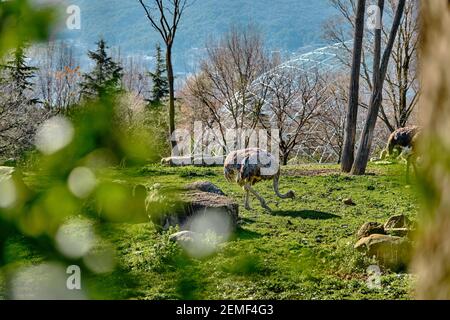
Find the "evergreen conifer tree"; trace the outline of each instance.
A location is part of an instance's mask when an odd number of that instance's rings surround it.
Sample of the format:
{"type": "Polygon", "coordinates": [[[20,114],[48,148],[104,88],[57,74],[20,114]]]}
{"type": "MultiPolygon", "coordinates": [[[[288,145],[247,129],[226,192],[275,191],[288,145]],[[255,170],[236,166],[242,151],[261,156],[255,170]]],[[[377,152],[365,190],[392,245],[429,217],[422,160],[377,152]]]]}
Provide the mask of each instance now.
{"type": "Polygon", "coordinates": [[[12,93],[14,94],[13,99],[24,102],[27,104],[32,104],[37,103],[37,99],[30,96],[34,85],[31,79],[35,77],[35,72],[39,69],[28,65],[26,53],[26,49],[21,46],[14,51],[11,58],[3,65],[0,65],[0,73],[2,76],[0,82],[4,84],[10,84],[12,93]]]}
{"type": "Polygon", "coordinates": [[[155,71],[149,73],[153,83],[152,94],[152,98],[151,102],[154,104],[160,104],[162,100],[168,96],[169,92],[169,86],[167,76],[166,74],[167,72],[164,60],[163,61],[162,51],[159,43],[156,47],[156,64],[155,71]]]}
{"type": "Polygon", "coordinates": [[[92,71],[83,75],[83,81],[81,85],[81,89],[82,95],[86,98],[93,98],[108,94],[113,94],[121,91],[121,82],[123,74],[122,72],[123,68],[108,55],[107,50],[108,48],[105,41],[102,38],[97,44],[97,49],[94,51],[89,51],[88,54],[89,58],[94,61],[96,65],[92,71]]]}

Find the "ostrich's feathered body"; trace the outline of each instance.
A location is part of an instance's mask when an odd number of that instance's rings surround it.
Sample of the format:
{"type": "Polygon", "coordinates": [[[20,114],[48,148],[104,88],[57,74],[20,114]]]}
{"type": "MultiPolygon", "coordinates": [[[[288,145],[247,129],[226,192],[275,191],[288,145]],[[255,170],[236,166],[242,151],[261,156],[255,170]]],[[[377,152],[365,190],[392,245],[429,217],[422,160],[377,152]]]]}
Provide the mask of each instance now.
{"type": "Polygon", "coordinates": [[[245,207],[250,210],[249,197],[249,193],[252,193],[260,202],[265,209],[270,210],[265,201],[252,187],[261,180],[273,180],[273,187],[277,196],[283,199],[291,198],[292,200],[295,196],[295,193],[291,190],[285,194],[281,194],[278,189],[279,185],[280,170],[280,166],[279,162],[275,156],[264,150],[256,148],[251,148],[247,149],[234,151],[229,154],[225,160],[224,167],[224,174],[227,181],[234,182],[243,187],[245,194],[245,207]]]}
{"type": "Polygon", "coordinates": [[[225,160],[224,167],[224,174],[227,181],[237,183],[241,186],[248,184],[253,185],[262,180],[271,180],[280,174],[279,163],[273,155],[264,150],[256,148],[249,149],[239,150],[230,153],[225,160]]]}
{"type": "Polygon", "coordinates": [[[388,140],[387,147],[382,151],[380,159],[384,160],[387,156],[392,157],[396,149],[400,151],[400,156],[406,159],[407,164],[406,171],[406,178],[409,183],[409,174],[411,164],[416,172],[416,162],[418,157],[416,148],[417,142],[420,136],[421,128],[416,126],[407,127],[398,129],[391,134],[388,140]]]}
{"type": "Polygon", "coordinates": [[[420,128],[416,126],[409,127],[401,128],[393,132],[389,138],[388,143],[388,152],[390,156],[396,148],[406,149],[404,148],[413,149],[418,136],[420,132],[420,128]]]}

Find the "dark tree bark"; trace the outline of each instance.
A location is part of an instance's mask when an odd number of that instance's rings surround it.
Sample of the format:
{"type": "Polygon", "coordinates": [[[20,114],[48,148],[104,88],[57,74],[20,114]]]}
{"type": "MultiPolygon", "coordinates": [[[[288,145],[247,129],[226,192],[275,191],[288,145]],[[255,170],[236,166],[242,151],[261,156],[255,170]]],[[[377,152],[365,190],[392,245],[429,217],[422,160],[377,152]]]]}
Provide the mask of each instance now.
{"type": "MultiPolygon", "coordinates": [[[[174,75],[172,59],[172,47],[167,45],[166,56],[166,62],[167,76],[169,87],[169,130],[171,135],[173,134],[176,128],[175,125],[175,92],[174,83],[175,79],[174,75]]],[[[172,149],[176,149],[176,141],[171,140],[172,149]]]]}
{"type": "MultiPolygon", "coordinates": [[[[390,132],[407,125],[416,111],[419,97],[419,86],[417,74],[417,58],[419,23],[418,19],[419,9],[419,0],[406,1],[403,17],[391,58],[392,67],[388,70],[383,91],[383,102],[380,109],[379,116],[390,132]]],[[[345,44],[349,37],[348,27],[354,30],[357,0],[329,0],[333,7],[340,13],[340,17],[333,17],[325,26],[325,35],[328,40],[342,45],[346,53],[340,59],[343,64],[351,68],[352,59],[347,56],[353,49],[345,44]]],[[[371,75],[373,53],[373,39],[375,31],[369,33],[372,37],[365,36],[361,75],[362,85],[372,93],[373,87],[373,79],[371,75]],[[368,51],[369,40],[372,47],[368,51]]],[[[382,23],[385,29],[390,30],[397,8],[398,0],[387,0],[383,16],[390,16],[382,23]],[[386,27],[389,22],[389,28],[386,27]]],[[[360,98],[360,107],[368,111],[370,103],[370,97],[367,102],[360,98]]],[[[382,47],[387,45],[390,34],[383,31],[382,42],[382,47]]],[[[348,104],[348,94],[346,100],[348,104]]]]}
{"type": "Polygon", "coordinates": [[[448,32],[450,28],[450,2],[446,0],[429,0],[421,2],[421,43],[420,48],[422,89],[420,98],[421,120],[423,128],[419,151],[422,159],[421,163],[419,185],[422,197],[422,211],[419,217],[419,227],[416,236],[417,246],[411,270],[418,277],[414,292],[418,300],[450,300],[450,294],[450,233],[450,204],[449,200],[450,178],[449,156],[450,116],[449,110],[450,102],[450,66],[449,62],[450,40],[448,32]]]}
{"type": "MultiPolygon", "coordinates": [[[[189,2],[188,0],[147,0],[154,6],[147,5],[144,0],[139,0],[139,2],[145,11],[146,15],[152,26],[161,36],[166,46],[166,67],[168,75],[169,89],[169,129],[171,138],[175,130],[175,103],[174,80],[174,76],[172,58],[172,50],[174,41],[178,28],[179,23],[189,2]],[[156,15],[152,15],[152,11],[156,11],[156,15]]],[[[172,150],[175,151],[177,146],[176,141],[171,140],[172,150]]]]}
{"type": "MultiPolygon", "coordinates": [[[[390,34],[387,46],[384,52],[380,68],[374,69],[374,81],[372,94],[367,117],[361,137],[356,159],[352,170],[352,174],[359,175],[365,174],[372,144],[374,131],[378,117],[383,98],[383,87],[385,80],[388,66],[397,34],[401,23],[406,1],[407,0],[399,0],[396,12],[390,34]]],[[[379,55],[381,48],[381,30],[376,30],[375,51],[375,59],[379,59],[379,55]]],[[[383,3],[384,7],[384,0],[379,0],[379,3],[383,3]]],[[[378,62],[373,64],[377,67],[378,62]]]]}
{"type": "Polygon", "coordinates": [[[366,0],[359,0],[356,16],[352,67],[350,88],[349,103],[347,112],[343,150],[341,160],[341,168],[343,172],[350,172],[354,161],[354,152],[356,136],[356,130],[358,110],[359,100],[360,73],[361,69],[362,51],[364,32],[364,20],[365,16],[366,0]]]}

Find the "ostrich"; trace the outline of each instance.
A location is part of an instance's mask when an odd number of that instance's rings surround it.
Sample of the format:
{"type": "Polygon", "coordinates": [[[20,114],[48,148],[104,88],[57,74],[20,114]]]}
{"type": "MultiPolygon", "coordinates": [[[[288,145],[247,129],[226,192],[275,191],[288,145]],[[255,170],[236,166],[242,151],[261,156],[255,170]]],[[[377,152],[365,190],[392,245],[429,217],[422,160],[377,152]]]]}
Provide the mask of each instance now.
{"type": "Polygon", "coordinates": [[[416,147],[417,141],[420,135],[420,127],[412,126],[398,129],[392,133],[388,140],[387,146],[381,153],[380,159],[383,160],[388,157],[392,157],[395,149],[401,151],[400,156],[406,159],[407,163],[406,172],[406,178],[409,183],[409,176],[410,166],[412,165],[415,173],[417,170],[416,164],[417,158],[417,152],[416,147]]]}
{"type": "Polygon", "coordinates": [[[247,210],[251,210],[249,202],[249,193],[252,193],[260,202],[262,207],[267,210],[271,211],[265,200],[251,187],[262,180],[273,180],[273,187],[277,196],[283,199],[295,199],[295,193],[291,190],[284,194],[280,194],[279,189],[280,166],[279,163],[273,155],[264,150],[256,148],[251,148],[231,152],[225,160],[224,167],[224,174],[227,181],[238,183],[243,189],[245,193],[245,207],[247,210]]]}

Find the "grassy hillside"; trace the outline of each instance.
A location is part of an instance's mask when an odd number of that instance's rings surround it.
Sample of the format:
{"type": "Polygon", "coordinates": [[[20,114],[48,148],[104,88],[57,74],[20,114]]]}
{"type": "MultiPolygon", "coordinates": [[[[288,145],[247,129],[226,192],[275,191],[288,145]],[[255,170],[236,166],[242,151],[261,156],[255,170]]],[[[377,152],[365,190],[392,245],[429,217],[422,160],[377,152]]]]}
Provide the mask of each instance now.
{"type": "MultiPolygon", "coordinates": [[[[406,273],[383,272],[381,289],[368,289],[366,268],[374,262],[354,250],[355,233],[364,222],[371,221],[385,222],[393,214],[404,214],[414,220],[418,210],[417,199],[413,188],[404,185],[403,166],[371,166],[371,174],[363,177],[354,177],[338,174],[338,166],[305,166],[284,168],[281,189],[293,188],[297,194],[296,200],[280,201],[277,208],[268,182],[257,186],[275,211],[271,214],[264,213],[254,200],[252,204],[255,211],[250,212],[240,209],[240,225],[232,240],[222,245],[216,254],[200,261],[185,256],[179,247],[168,240],[169,233],[159,234],[151,224],[103,224],[95,223],[97,231],[108,242],[116,246],[119,269],[109,275],[91,276],[82,283],[96,292],[95,297],[150,299],[386,299],[410,299],[411,276],[406,273]],[[357,206],[346,206],[341,201],[351,196],[357,206]]],[[[221,169],[187,168],[175,169],[156,166],[144,169],[110,170],[103,172],[103,180],[121,180],[131,183],[159,183],[169,186],[178,186],[197,180],[209,180],[221,187],[229,195],[242,204],[242,193],[238,187],[225,182],[221,169]]],[[[18,264],[36,263],[42,259],[37,252],[21,251],[21,239],[12,244],[18,264]]],[[[38,187],[39,183],[30,177],[28,182],[38,187]]]]}

